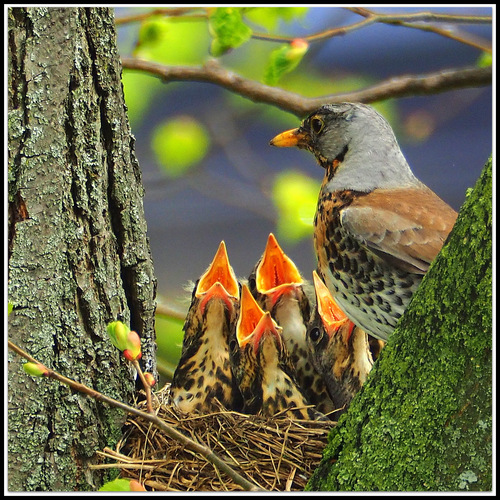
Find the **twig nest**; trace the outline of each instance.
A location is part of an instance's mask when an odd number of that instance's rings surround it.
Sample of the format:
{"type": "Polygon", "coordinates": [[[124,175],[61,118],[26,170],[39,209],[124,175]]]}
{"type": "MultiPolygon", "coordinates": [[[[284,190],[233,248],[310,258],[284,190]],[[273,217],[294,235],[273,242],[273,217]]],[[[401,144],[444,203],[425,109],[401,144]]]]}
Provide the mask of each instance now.
{"type": "MultiPolygon", "coordinates": [[[[295,420],[283,414],[268,418],[257,415],[247,415],[223,409],[206,415],[192,414],[182,414],[169,400],[169,384],[155,395],[154,409],[165,422],[192,439],[208,447],[231,467],[249,481],[267,491],[302,491],[313,471],[320,462],[330,429],[336,424],[332,421],[295,420]]],[[[114,460],[116,467],[121,470],[121,476],[138,480],[149,489],[156,491],[242,491],[241,487],[202,456],[188,449],[180,443],[167,436],[149,422],[130,416],[126,423],[126,431],[115,452],[108,451],[105,455],[114,460]]],[[[146,406],[142,401],[138,406],[146,406]]]]}

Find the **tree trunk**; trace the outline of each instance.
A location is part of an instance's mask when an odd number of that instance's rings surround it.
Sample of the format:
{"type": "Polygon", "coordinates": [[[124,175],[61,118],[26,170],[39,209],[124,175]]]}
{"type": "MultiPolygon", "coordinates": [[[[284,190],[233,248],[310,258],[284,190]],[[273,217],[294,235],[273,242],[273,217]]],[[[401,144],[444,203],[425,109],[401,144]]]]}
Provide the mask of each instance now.
{"type": "Polygon", "coordinates": [[[492,489],[492,168],[490,159],[472,193],[468,196],[446,245],[428,272],[398,327],[384,349],[367,382],[340,423],[332,432],[321,463],[308,483],[309,490],[418,491],[428,490],[439,491],[487,491],[492,489]]]}
{"type": "MultiPolygon", "coordinates": [[[[113,11],[105,8],[12,8],[8,10],[9,130],[9,237],[8,298],[13,307],[8,323],[9,338],[49,367],[124,402],[131,402],[135,387],[135,374],[107,337],[106,326],[111,320],[122,319],[143,338],[143,366],[156,377],[154,323],[156,285],[143,210],[143,188],[124,102],[121,81],[121,66],[117,50],[113,11]]],[[[95,452],[107,445],[112,446],[120,437],[125,414],[73,392],[67,387],[46,379],[36,379],[24,373],[21,359],[9,352],[8,487],[10,491],[33,490],[93,490],[103,482],[102,474],[87,467],[96,461],[95,452]]]]}

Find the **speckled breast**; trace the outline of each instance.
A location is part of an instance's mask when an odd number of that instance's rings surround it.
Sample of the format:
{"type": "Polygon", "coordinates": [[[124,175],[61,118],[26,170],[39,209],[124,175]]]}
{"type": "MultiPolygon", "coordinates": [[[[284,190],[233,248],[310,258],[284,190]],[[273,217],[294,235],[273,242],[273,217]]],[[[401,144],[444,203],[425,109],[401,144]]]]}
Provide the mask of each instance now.
{"type": "Polygon", "coordinates": [[[340,222],[342,209],[350,205],[356,193],[352,191],[322,192],[319,199],[314,223],[315,227],[314,244],[318,260],[318,271],[338,303],[350,320],[370,334],[379,339],[386,340],[391,333],[421,281],[421,277],[387,265],[382,258],[369,250],[357,239],[343,228],[340,222]]]}

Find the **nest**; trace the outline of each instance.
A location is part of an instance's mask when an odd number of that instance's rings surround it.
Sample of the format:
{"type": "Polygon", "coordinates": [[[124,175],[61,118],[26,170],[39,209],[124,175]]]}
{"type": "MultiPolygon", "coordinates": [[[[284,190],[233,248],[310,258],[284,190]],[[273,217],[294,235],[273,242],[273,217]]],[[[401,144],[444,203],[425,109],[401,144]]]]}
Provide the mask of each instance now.
{"type": "MultiPolygon", "coordinates": [[[[328,434],[335,422],[295,420],[283,414],[268,418],[257,415],[247,415],[223,409],[204,415],[184,415],[169,404],[168,386],[155,394],[155,411],[162,420],[193,440],[207,447],[220,457],[235,471],[255,486],[268,491],[303,491],[310,476],[321,460],[328,434]]],[[[154,491],[242,491],[242,487],[203,456],[189,449],[177,440],[171,438],[155,426],[139,417],[129,417],[126,423],[126,431],[115,452],[108,449],[102,454],[115,463],[105,465],[121,469],[121,477],[136,479],[154,491]]],[[[146,405],[142,401],[138,406],[142,409],[146,405]]]]}

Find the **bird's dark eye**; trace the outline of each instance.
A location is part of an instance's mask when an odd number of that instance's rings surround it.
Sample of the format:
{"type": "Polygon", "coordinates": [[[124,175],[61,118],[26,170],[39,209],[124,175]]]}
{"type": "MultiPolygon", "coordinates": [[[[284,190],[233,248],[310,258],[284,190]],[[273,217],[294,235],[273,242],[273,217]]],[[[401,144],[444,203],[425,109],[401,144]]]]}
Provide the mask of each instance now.
{"type": "Polygon", "coordinates": [[[251,276],[248,281],[248,284],[249,288],[251,291],[256,289],[256,282],[255,277],[251,276]]]}
{"type": "Polygon", "coordinates": [[[229,344],[229,346],[230,352],[234,353],[236,350],[236,349],[238,346],[237,340],[233,339],[232,339],[229,344]]]}
{"type": "Polygon", "coordinates": [[[324,122],[321,118],[317,117],[313,117],[311,120],[310,125],[311,123],[311,129],[315,134],[319,134],[322,130],[324,126],[324,122]]]}
{"type": "Polygon", "coordinates": [[[317,327],[313,327],[309,332],[309,336],[312,342],[317,343],[320,339],[322,335],[322,334],[319,328],[317,327]]]}

